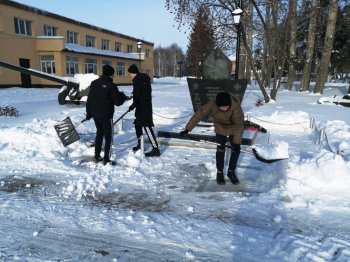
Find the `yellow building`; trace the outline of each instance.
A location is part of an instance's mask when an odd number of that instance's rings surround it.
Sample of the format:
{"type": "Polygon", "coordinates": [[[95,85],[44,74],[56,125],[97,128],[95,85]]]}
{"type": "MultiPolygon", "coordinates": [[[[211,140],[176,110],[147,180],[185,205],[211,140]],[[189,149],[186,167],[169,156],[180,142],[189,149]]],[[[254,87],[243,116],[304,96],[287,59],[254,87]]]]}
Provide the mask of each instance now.
{"type": "MultiPolygon", "coordinates": [[[[101,28],[29,6],[7,0],[0,0],[0,61],[26,68],[30,68],[61,77],[68,76],[72,77],[76,74],[94,73],[98,75],[102,75],[102,65],[107,64],[114,66],[115,72],[114,81],[118,84],[132,84],[126,69],[132,64],[136,64],[146,73],[151,77],[153,76],[153,43],[101,28]]],[[[36,86],[62,86],[51,81],[21,73],[0,66],[0,87],[17,86],[29,87],[36,86]]]]}

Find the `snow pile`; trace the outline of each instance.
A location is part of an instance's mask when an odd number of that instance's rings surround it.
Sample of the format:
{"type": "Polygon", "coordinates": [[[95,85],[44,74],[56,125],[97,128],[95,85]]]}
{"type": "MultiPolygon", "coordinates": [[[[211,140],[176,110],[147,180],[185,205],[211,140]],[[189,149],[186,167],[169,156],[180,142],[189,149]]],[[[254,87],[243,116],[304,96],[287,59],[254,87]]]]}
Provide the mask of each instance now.
{"type": "Polygon", "coordinates": [[[77,82],[78,80],[79,85],[79,89],[80,91],[84,90],[90,86],[91,82],[97,79],[98,79],[99,76],[95,74],[89,73],[91,74],[75,74],[74,76],[74,80],[75,78],[77,82]]]}
{"type": "Polygon", "coordinates": [[[289,158],[288,147],[289,147],[288,143],[287,143],[283,141],[277,141],[265,146],[253,146],[257,152],[259,156],[260,156],[266,159],[287,159],[289,158]]]}
{"type": "Polygon", "coordinates": [[[311,156],[310,158],[304,159],[297,163],[290,163],[286,183],[286,190],[285,194],[293,199],[291,205],[295,205],[297,203],[307,207],[311,202],[313,206],[325,207],[326,206],[349,207],[349,203],[346,199],[350,199],[350,172],[348,163],[346,163],[342,157],[326,150],[321,150],[321,151],[311,156]]]}

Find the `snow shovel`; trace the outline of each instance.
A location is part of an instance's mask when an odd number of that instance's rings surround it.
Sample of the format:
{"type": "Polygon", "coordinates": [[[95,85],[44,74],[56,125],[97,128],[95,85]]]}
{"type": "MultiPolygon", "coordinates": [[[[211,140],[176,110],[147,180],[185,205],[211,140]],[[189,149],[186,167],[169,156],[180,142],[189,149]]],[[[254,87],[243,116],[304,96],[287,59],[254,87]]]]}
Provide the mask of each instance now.
{"type": "Polygon", "coordinates": [[[246,150],[241,150],[241,152],[249,154],[254,155],[257,160],[265,163],[269,163],[268,164],[283,160],[287,160],[289,158],[282,158],[268,159],[264,158],[258,154],[258,152],[253,147],[252,151],[246,150]]]}
{"type": "Polygon", "coordinates": [[[54,126],[55,129],[61,141],[65,147],[71,144],[80,139],[79,135],[76,130],[76,126],[77,127],[84,122],[88,120],[86,118],[76,125],[73,124],[69,116],[68,117],[64,119],[61,123],[54,126]]]}
{"type": "MultiPolygon", "coordinates": [[[[252,151],[248,150],[241,149],[240,152],[252,155],[254,155],[257,160],[262,162],[265,163],[269,163],[267,164],[273,163],[279,161],[289,159],[287,158],[281,158],[271,159],[267,159],[258,154],[258,152],[253,147],[252,151]]],[[[214,142],[203,140],[199,141],[201,142],[208,143],[217,145],[221,145],[219,144],[214,142]]],[[[225,145],[226,148],[233,148],[229,145],[225,145]]]]}

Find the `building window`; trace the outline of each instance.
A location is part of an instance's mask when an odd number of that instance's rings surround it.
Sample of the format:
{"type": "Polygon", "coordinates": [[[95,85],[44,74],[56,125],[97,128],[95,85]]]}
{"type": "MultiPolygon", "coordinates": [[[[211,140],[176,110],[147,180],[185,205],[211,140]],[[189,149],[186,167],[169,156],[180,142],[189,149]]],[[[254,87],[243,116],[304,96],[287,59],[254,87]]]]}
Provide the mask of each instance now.
{"type": "Polygon", "coordinates": [[[44,35],[47,36],[57,36],[57,28],[49,25],[44,25],[44,35]]]}
{"type": "Polygon", "coordinates": [[[103,66],[106,65],[112,65],[112,62],[108,60],[102,60],[102,64],[103,66]]]}
{"type": "Polygon", "coordinates": [[[31,36],[32,34],[31,26],[31,22],[27,20],[20,19],[15,17],[14,19],[14,23],[15,29],[16,34],[23,35],[27,35],[31,36]]]}
{"type": "Polygon", "coordinates": [[[79,72],[79,61],[78,57],[74,57],[68,56],[66,58],[66,71],[67,75],[71,75],[78,74],[79,72]]]}
{"type": "Polygon", "coordinates": [[[115,42],[115,51],[118,52],[122,52],[122,44],[119,42],[115,42]]]}
{"type": "Polygon", "coordinates": [[[78,33],[76,32],[71,31],[67,31],[67,43],[71,43],[78,44],[78,33]]]}
{"type": "Polygon", "coordinates": [[[55,74],[55,65],[54,56],[52,55],[45,55],[47,56],[42,56],[40,57],[41,63],[41,71],[42,71],[49,74],[55,74]]]}
{"type": "Polygon", "coordinates": [[[95,47],[95,37],[88,35],[86,35],[86,46],[89,47],[95,47]]]}
{"type": "Polygon", "coordinates": [[[123,62],[117,62],[117,67],[116,74],[119,76],[125,76],[125,63],[123,62]]]}
{"type": "Polygon", "coordinates": [[[132,53],[133,51],[133,46],[129,44],[127,46],[127,53],[132,53]]]}
{"type": "Polygon", "coordinates": [[[103,39],[102,40],[102,49],[105,50],[109,50],[109,40],[103,39]]]}
{"type": "Polygon", "coordinates": [[[85,61],[85,73],[92,73],[97,74],[97,61],[96,59],[92,59],[86,58],[85,61]]]}
{"type": "Polygon", "coordinates": [[[145,51],[145,55],[146,57],[150,57],[150,49],[146,49],[145,51]]]}

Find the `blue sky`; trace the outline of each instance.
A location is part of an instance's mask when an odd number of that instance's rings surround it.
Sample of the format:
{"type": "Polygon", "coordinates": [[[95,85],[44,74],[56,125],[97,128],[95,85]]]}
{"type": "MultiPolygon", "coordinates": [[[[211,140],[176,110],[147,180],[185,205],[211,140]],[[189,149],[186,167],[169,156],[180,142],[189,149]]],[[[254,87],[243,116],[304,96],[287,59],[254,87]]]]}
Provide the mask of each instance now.
{"type": "Polygon", "coordinates": [[[14,1],[21,3],[57,14],[80,21],[134,37],[155,43],[155,47],[159,46],[166,47],[174,43],[178,44],[185,52],[187,48],[188,41],[187,37],[190,32],[188,29],[185,34],[185,28],[178,32],[177,25],[174,21],[174,17],[165,7],[165,0],[131,0],[127,1],[117,0],[104,0],[100,1],[92,0],[18,0],[14,1]]]}

